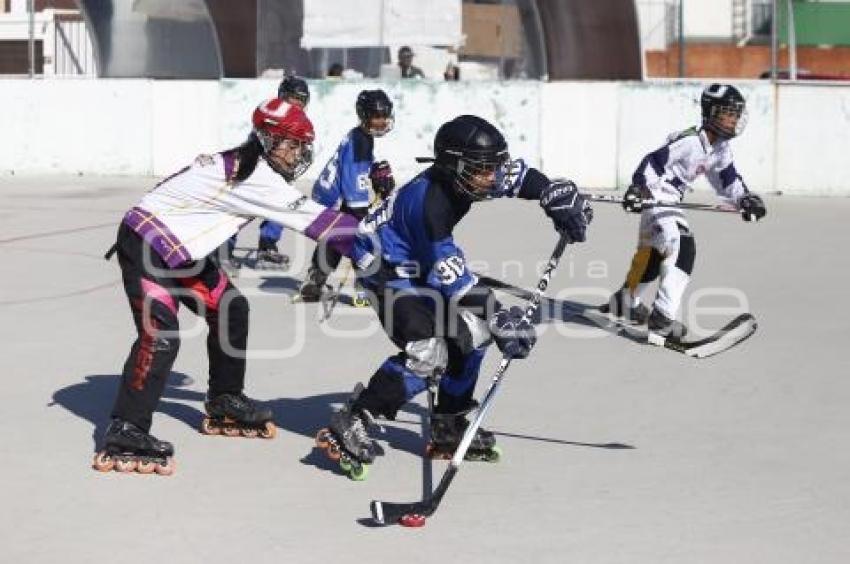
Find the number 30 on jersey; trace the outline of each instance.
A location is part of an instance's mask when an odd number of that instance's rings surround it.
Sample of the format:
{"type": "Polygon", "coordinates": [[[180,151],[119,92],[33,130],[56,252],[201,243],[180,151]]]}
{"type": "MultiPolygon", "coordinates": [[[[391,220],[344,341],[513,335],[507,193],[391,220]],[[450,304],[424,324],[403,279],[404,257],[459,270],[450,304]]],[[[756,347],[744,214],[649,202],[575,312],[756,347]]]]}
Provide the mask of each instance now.
{"type": "Polygon", "coordinates": [[[465,269],[465,263],[463,258],[457,255],[453,255],[439,262],[435,265],[435,269],[440,279],[441,284],[446,285],[451,285],[464,275],[465,269]]]}

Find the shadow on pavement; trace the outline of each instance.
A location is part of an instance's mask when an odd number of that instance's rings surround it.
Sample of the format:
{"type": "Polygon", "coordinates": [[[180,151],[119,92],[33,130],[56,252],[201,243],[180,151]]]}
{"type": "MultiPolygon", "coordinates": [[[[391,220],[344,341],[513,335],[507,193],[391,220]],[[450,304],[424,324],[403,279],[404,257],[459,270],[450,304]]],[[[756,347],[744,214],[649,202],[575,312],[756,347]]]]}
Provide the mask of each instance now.
{"type": "MultiPolygon", "coordinates": [[[[81,418],[88,420],[94,427],[92,435],[94,452],[100,438],[103,434],[110,421],[110,415],[121,377],[120,373],[110,375],[90,375],[85,377],[85,381],[70,385],[54,392],[50,406],[59,405],[81,418]]],[[[193,379],[183,373],[173,372],[169,377],[163,398],[156,411],[168,415],[194,428],[199,428],[204,414],[195,408],[168,400],[177,399],[203,401],[203,394],[182,388],[193,383],[193,379]]]]}
{"type": "MultiPolygon", "coordinates": [[[[58,405],[93,425],[92,438],[94,452],[110,421],[110,414],[121,378],[120,374],[85,376],[84,381],[73,384],[55,391],[49,406],[58,405]]],[[[321,428],[327,425],[333,410],[344,403],[349,397],[349,393],[333,393],[299,398],[281,398],[261,402],[273,411],[276,425],[286,431],[313,438],[321,428]]],[[[193,379],[185,374],[173,371],[170,375],[161,400],[156,411],[182,422],[194,429],[199,429],[205,414],[203,409],[204,393],[186,388],[194,383],[193,379]],[[195,403],[197,407],[181,402],[185,401],[195,403]]],[[[399,450],[418,455],[424,451],[424,443],[420,431],[391,425],[383,425],[384,431],[374,429],[369,432],[379,443],[384,443],[393,450],[399,450]]],[[[401,410],[416,416],[417,420],[424,421],[425,408],[408,402],[401,410]]],[[[309,453],[301,462],[324,468],[331,468],[323,462],[318,464],[318,458],[309,453]]],[[[379,447],[379,455],[383,454],[383,449],[379,447]]]]}
{"type": "Polygon", "coordinates": [[[262,282],[258,283],[258,288],[264,291],[289,294],[293,295],[297,294],[302,283],[302,280],[288,276],[262,276],[262,282]]]}

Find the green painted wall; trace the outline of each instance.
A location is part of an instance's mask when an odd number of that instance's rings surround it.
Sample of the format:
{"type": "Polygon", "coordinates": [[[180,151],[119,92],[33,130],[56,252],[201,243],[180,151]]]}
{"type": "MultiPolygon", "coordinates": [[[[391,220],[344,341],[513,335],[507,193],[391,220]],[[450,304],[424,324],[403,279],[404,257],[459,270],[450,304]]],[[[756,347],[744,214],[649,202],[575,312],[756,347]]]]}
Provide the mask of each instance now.
{"type": "MultiPolygon", "coordinates": [[[[818,2],[794,1],[793,6],[796,35],[796,41],[798,45],[850,45],[850,2],[818,2]]],[[[778,0],[777,4],[778,10],[777,18],[779,41],[783,43],[788,43],[787,9],[785,0],[778,0]]]]}

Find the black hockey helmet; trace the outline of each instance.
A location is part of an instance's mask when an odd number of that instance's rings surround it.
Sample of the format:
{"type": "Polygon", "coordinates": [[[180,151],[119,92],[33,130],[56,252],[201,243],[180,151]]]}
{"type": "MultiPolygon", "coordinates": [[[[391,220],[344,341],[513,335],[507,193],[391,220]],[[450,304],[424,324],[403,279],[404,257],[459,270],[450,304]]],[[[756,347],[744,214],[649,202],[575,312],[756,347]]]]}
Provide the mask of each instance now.
{"type": "Polygon", "coordinates": [[[294,75],[290,75],[285,77],[280,84],[278,90],[278,98],[285,100],[294,100],[300,102],[305,109],[309,103],[310,95],[308,86],[305,80],[294,75]]]}
{"type": "Polygon", "coordinates": [[[729,139],[738,135],[744,130],[747,121],[746,102],[740,91],[732,85],[714,83],[704,89],[700,99],[703,127],[723,138],[729,139]]]}
{"type": "Polygon", "coordinates": [[[375,90],[364,90],[360,92],[356,100],[355,109],[361,125],[365,131],[371,135],[378,137],[382,136],[389,132],[393,127],[394,123],[394,117],[393,104],[385,92],[379,88],[375,90]],[[383,128],[377,129],[372,128],[370,123],[372,118],[386,118],[386,124],[383,128]]]}
{"type": "Polygon", "coordinates": [[[443,124],[437,132],[434,140],[435,166],[451,175],[455,187],[473,200],[484,200],[500,196],[505,190],[510,158],[506,140],[496,127],[482,118],[472,115],[461,115],[443,124]],[[492,185],[482,185],[480,177],[490,172],[494,173],[492,185]]]}

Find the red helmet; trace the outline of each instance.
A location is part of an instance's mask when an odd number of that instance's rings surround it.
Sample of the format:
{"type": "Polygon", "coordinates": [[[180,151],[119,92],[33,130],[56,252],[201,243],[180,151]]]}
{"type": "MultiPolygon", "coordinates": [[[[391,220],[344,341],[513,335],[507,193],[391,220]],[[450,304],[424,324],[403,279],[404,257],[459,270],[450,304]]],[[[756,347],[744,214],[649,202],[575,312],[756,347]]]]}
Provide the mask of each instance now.
{"type": "Polygon", "coordinates": [[[259,134],[260,132],[279,138],[287,138],[311,144],[314,138],[314,130],[311,122],[303,110],[278,98],[273,98],[262,103],[254,110],[252,120],[254,130],[259,134]]]}
{"type": "Polygon", "coordinates": [[[312,123],[300,107],[290,104],[278,98],[273,98],[262,103],[254,110],[252,118],[253,130],[261,144],[267,161],[272,168],[290,182],[305,171],[312,162],[312,143],[315,137],[312,123]],[[289,171],[268,156],[282,140],[291,140],[301,144],[301,154],[300,159],[289,171]]]}

